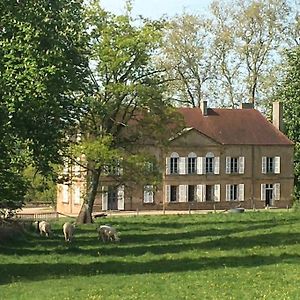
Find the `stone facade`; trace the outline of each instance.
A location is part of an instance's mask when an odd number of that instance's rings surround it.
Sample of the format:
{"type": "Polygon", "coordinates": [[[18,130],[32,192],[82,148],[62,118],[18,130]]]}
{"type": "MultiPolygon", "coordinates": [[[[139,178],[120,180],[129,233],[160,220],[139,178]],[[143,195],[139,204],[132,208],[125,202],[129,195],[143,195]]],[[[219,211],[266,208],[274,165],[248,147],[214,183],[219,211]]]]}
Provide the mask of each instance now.
{"type": "MultiPolygon", "coordinates": [[[[243,130],[243,123],[232,134],[241,134],[240,143],[226,143],[225,135],[218,137],[218,132],[222,132],[220,128],[215,128],[211,135],[201,131],[194,126],[190,126],[171,141],[168,150],[164,153],[152,147],[151,152],[155,154],[162,167],[163,180],[160,186],[156,187],[148,186],[144,187],[140,186],[130,187],[126,189],[122,186],[114,187],[114,183],[109,176],[102,177],[103,186],[99,187],[98,195],[95,202],[94,211],[119,210],[157,210],[168,209],[173,210],[202,209],[227,209],[240,206],[246,208],[263,208],[267,206],[272,207],[285,208],[292,205],[293,181],[293,143],[290,141],[256,111],[251,109],[252,118],[257,118],[260,124],[255,124],[254,129],[243,130]],[[253,135],[253,137],[242,137],[243,134],[253,135]],[[266,131],[262,126],[268,127],[266,131]],[[256,133],[258,127],[261,131],[256,133]]],[[[59,185],[58,194],[57,210],[64,213],[78,213],[82,202],[79,190],[85,189],[82,180],[78,177],[71,186],[59,185]]],[[[223,124],[232,121],[225,115],[223,124]]],[[[221,118],[223,110],[218,110],[217,112],[221,118]]],[[[243,110],[234,110],[238,113],[243,110]]]]}

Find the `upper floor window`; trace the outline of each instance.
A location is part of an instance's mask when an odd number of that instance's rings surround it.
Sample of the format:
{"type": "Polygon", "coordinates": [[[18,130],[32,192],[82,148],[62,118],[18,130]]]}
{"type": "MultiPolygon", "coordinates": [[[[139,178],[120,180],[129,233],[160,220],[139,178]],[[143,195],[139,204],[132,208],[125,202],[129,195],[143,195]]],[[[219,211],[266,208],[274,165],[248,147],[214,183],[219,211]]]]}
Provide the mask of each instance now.
{"type": "Polygon", "coordinates": [[[214,166],[215,160],[214,162],[215,157],[214,159],[214,154],[212,153],[207,153],[206,157],[205,158],[205,173],[209,174],[213,174],[214,172],[214,166]]]}
{"type": "Polygon", "coordinates": [[[144,203],[153,203],[154,199],[154,192],[153,185],[147,185],[145,186],[144,187],[144,197],[143,199],[144,203]]]}
{"type": "Polygon", "coordinates": [[[188,174],[196,174],[197,172],[197,157],[195,153],[191,153],[188,155],[187,162],[187,168],[188,174]]]}
{"type": "Polygon", "coordinates": [[[226,157],[226,174],[238,174],[236,173],[243,174],[244,172],[244,167],[245,161],[244,157],[226,157]]]}
{"type": "Polygon", "coordinates": [[[279,156],[273,157],[268,157],[264,156],[263,158],[262,156],[262,172],[263,174],[272,173],[279,174],[280,172],[280,158],[279,156]]]}
{"type": "Polygon", "coordinates": [[[172,153],[170,159],[170,174],[178,174],[179,172],[179,155],[176,153],[172,153]]]}

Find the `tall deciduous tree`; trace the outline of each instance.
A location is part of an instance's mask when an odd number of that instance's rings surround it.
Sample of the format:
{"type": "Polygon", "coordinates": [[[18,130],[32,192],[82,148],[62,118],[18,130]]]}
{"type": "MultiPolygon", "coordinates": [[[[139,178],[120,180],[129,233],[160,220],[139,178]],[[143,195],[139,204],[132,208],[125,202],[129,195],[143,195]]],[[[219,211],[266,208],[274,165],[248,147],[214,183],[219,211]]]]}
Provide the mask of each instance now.
{"type": "Polygon", "coordinates": [[[165,125],[173,122],[173,111],[163,99],[163,81],[162,72],[154,67],[153,58],[160,44],[162,23],[140,19],[134,20],[130,15],[130,10],[124,15],[116,16],[102,10],[97,1],[93,1],[88,12],[88,23],[91,39],[91,75],[93,86],[89,96],[82,101],[82,111],[80,123],[81,137],[79,152],[85,155],[87,174],[87,194],[85,202],[88,206],[88,213],[91,215],[102,174],[109,169],[119,168],[120,172],[114,174],[115,184],[138,182],[140,186],[147,182],[154,184],[158,182],[159,178],[158,165],[156,168],[155,159],[148,151],[156,140],[156,147],[167,142],[167,134],[165,125]],[[148,165],[150,159],[153,163],[153,168],[148,165]]]}
{"type": "Polygon", "coordinates": [[[285,131],[288,136],[295,144],[294,166],[295,182],[295,193],[298,200],[300,196],[300,134],[299,136],[300,128],[300,46],[298,46],[292,50],[288,51],[287,62],[287,74],[279,92],[278,98],[283,102],[284,106],[284,117],[285,131]]]}
{"type": "MultiPolygon", "coordinates": [[[[47,173],[50,169],[50,162],[56,162],[60,160],[60,150],[64,147],[63,138],[65,131],[72,123],[74,119],[74,93],[81,89],[86,65],[84,51],[85,40],[83,30],[82,0],[27,1],[9,0],[3,0],[0,4],[0,88],[1,120],[3,124],[4,136],[1,136],[0,147],[3,154],[0,159],[4,166],[0,168],[0,177],[9,184],[12,191],[17,189],[12,188],[14,182],[18,182],[21,166],[14,164],[15,168],[9,168],[10,162],[6,160],[8,156],[14,162],[19,160],[19,153],[24,153],[33,160],[39,170],[47,173]],[[13,175],[11,179],[7,178],[9,174],[13,175]]],[[[7,193],[3,190],[3,184],[0,184],[0,194],[7,193]]],[[[20,204],[22,196],[18,194],[20,204]]]]}

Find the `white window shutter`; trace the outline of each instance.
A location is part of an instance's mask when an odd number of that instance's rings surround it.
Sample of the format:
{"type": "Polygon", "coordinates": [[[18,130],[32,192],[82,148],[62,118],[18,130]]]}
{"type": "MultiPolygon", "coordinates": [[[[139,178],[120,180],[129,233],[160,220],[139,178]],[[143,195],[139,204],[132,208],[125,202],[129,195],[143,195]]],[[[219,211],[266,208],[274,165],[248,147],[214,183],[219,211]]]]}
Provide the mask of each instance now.
{"type": "Polygon", "coordinates": [[[244,195],[244,184],[239,184],[238,187],[239,188],[238,191],[238,197],[239,201],[244,201],[245,196],[244,195]]]}
{"type": "Polygon", "coordinates": [[[170,173],[170,157],[166,157],[166,175],[169,175],[170,173]]]}
{"type": "Polygon", "coordinates": [[[245,164],[245,158],[246,157],[242,156],[240,157],[239,158],[238,164],[239,170],[239,174],[244,174],[245,164]]]}
{"type": "Polygon", "coordinates": [[[203,165],[203,157],[197,157],[197,174],[201,174],[205,173],[202,171],[204,170],[203,165]]]}
{"type": "Polygon", "coordinates": [[[280,156],[276,156],[275,159],[275,168],[274,173],[276,174],[280,174],[280,156]]]}
{"type": "Polygon", "coordinates": [[[196,194],[197,196],[197,202],[203,202],[203,186],[204,185],[200,184],[198,185],[197,186],[197,190],[196,194]]]}
{"type": "Polygon", "coordinates": [[[219,202],[220,200],[220,184],[215,184],[214,187],[214,201],[219,202]]]}
{"type": "Polygon", "coordinates": [[[187,202],[187,185],[179,185],[179,202],[187,202]]]}
{"type": "Polygon", "coordinates": [[[170,185],[166,185],[165,188],[165,202],[170,202],[171,188],[171,186],[170,185]]]}
{"type": "Polygon", "coordinates": [[[230,201],[230,189],[231,185],[230,184],[226,184],[226,201],[230,201]]]}
{"type": "Polygon", "coordinates": [[[102,187],[102,210],[107,210],[108,206],[108,194],[107,187],[103,186],[102,187]]]}
{"type": "Polygon", "coordinates": [[[267,160],[265,156],[263,156],[262,159],[262,173],[265,174],[266,174],[266,162],[267,160]]]}
{"type": "Polygon", "coordinates": [[[81,193],[80,186],[75,186],[74,189],[74,204],[80,204],[81,202],[81,193]]]}
{"type": "Polygon", "coordinates": [[[186,158],[184,157],[179,157],[179,174],[184,175],[186,174],[186,158]]]}
{"type": "Polygon", "coordinates": [[[125,202],[124,199],[125,201],[124,196],[124,185],[122,185],[118,187],[117,195],[118,203],[118,210],[124,210],[125,203],[123,202],[125,202]]]}
{"type": "Polygon", "coordinates": [[[69,186],[67,185],[62,185],[62,202],[64,203],[68,203],[69,201],[69,186]]]}
{"type": "Polygon", "coordinates": [[[274,194],[274,200],[280,200],[280,183],[275,183],[273,188],[274,194]]]}
{"type": "Polygon", "coordinates": [[[226,160],[226,174],[230,174],[231,172],[231,157],[228,157],[227,155],[226,160]]]}
{"type": "Polygon", "coordinates": [[[266,200],[266,184],[261,184],[261,200],[264,201],[266,200]]]}
{"type": "Polygon", "coordinates": [[[214,174],[219,174],[220,172],[220,157],[215,157],[214,160],[214,174]]]}

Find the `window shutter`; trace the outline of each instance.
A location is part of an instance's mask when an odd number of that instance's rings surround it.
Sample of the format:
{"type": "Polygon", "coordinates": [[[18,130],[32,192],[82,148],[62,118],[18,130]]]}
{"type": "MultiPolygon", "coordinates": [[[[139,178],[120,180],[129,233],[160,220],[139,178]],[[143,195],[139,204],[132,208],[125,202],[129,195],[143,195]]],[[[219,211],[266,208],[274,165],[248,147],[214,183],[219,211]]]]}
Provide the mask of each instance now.
{"type": "Polygon", "coordinates": [[[165,188],[165,202],[170,202],[171,187],[170,185],[166,185],[165,188]]]}
{"type": "Polygon", "coordinates": [[[239,193],[238,196],[239,201],[244,201],[244,184],[239,184],[238,187],[239,188],[238,193],[239,193]]]}
{"type": "Polygon", "coordinates": [[[261,200],[264,201],[266,200],[266,184],[261,184],[261,200]]]}
{"type": "Polygon", "coordinates": [[[203,157],[197,157],[197,174],[202,174],[205,172],[203,172],[204,170],[203,157]]]}
{"type": "Polygon", "coordinates": [[[102,210],[107,210],[108,206],[108,194],[107,187],[103,186],[102,187],[102,210]]]}
{"type": "Polygon", "coordinates": [[[75,186],[74,189],[74,204],[80,204],[81,201],[80,197],[81,199],[81,195],[80,186],[75,186]]]}
{"type": "Polygon", "coordinates": [[[185,161],[186,163],[186,158],[184,157],[179,157],[179,174],[183,175],[186,174],[186,166],[185,161]]]}
{"type": "Polygon", "coordinates": [[[245,164],[245,158],[246,157],[243,156],[239,157],[239,167],[238,165],[239,169],[239,174],[244,174],[245,164]]]}
{"type": "Polygon", "coordinates": [[[196,194],[197,196],[197,202],[203,202],[203,186],[204,185],[200,184],[198,185],[197,186],[197,190],[196,194]]]}
{"type": "Polygon", "coordinates": [[[154,198],[153,189],[153,185],[148,185],[144,186],[144,202],[147,203],[153,203],[154,198]]]}
{"type": "Polygon", "coordinates": [[[179,185],[179,202],[187,202],[187,185],[179,185]]]}
{"type": "Polygon", "coordinates": [[[169,175],[170,173],[170,157],[166,157],[166,175],[169,175]]]}
{"type": "Polygon", "coordinates": [[[117,195],[118,201],[118,210],[124,210],[124,185],[122,185],[118,187],[117,195]]]}
{"type": "Polygon", "coordinates": [[[230,184],[226,184],[226,201],[230,201],[230,189],[231,185],[230,184]]]}
{"type": "Polygon", "coordinates": [[[274,194],[274,200],[280,200],[280,183],[275,183],[274,186],[274,190],[273,188],[274,194]]]}
{"type": "Polygon", "coordinates": [[[266,174],[266,158],[264,155],[262,158],[262,173],[265,174],[266,174]]]}
{"type": "Polygon", "coordinates": [[[230,174],[231,172],[231,157],[226,157],[226,174],[230,174]]]}
{"type": "Polygon", "coordinates": [[[217,202],[221,201],[220,200],[220,184],[215,184],[214,187],[214,200],[217,202]]]}
{"type": "Polygon", "coordinates": [[[280,156],[276,156],[275,159],[275,168],[274,173],[276,174],[280,174],[280,156]]]}
{"type": "Polygon", "coordinates": [[[219,174],[220,164],[220,157],[215,157],[214,160],[214,174],[219,174]]]}
{"type": "Polygon", "coordinates": [[[68,203],[69,201],[69,186],[67,185],[62,185],[62,195],[63,193],[62,202],[64,203],[68,203]]]}

